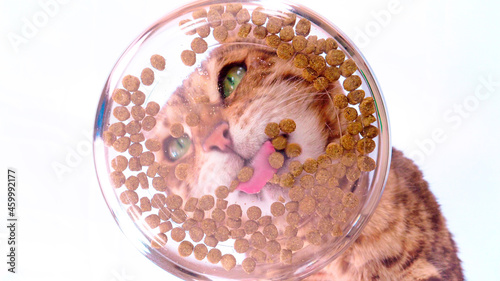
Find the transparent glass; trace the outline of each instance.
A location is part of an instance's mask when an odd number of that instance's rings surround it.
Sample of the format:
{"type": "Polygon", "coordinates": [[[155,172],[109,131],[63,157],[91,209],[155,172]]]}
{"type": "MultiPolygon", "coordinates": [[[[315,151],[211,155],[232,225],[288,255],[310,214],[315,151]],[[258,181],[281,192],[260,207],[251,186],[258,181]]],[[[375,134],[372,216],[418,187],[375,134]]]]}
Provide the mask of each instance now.
{"type": "MultiPolygon", "coordinates": [[[[172,199],[181,186],[191,187],[189,183],[180,183],[175,164],[192,153],[198,157],[185,167],[191,173],[186,177],[200,181],[200,159],[216,153],[225,154],[223,143],[214,143],[215,149],[204,147],[207,138],[202,138],[197,130],[216,131],[219,125],[204,125],[204,115],[198,115],[200,124],[192,127],[184,124],[184,142],[179,144],[177,136],[174,144],[187,150],[174,150],[179,160],[168,158],[170,140],[159,128],[166,125],[176,112],[168,104],[172,104],[179,89],[193,87],[189,82],[194,77],[209,77],[203,64],[219,49],[232,45],[242,49],[251,47],[268,52],[277,52],[275,48],[266,45],[265,40],[238,40],[221,43],[213,38],[214,27],[210,27],[210,35],[204,39],[207,44],[207,50],[195,56],[196,60],[192,67],[182,62],[181,52],[191,49],[191,41],[199,35],[185,35],[207,24],[204,17],[193,19],[193,13],[201,9],[208,11],[213,4],[233,4],[229,1],[196,1],[166,15],[141,34],[120,57],[105,84],[96,114],[94,138],[94,159],[101,190],[111,212],[122,231],[144,255],[163,269],[185,280],[270,280],[301,279],[318,271],[341,254],[360,234],[380,200],[388,174],[391,154],[388,120],[382,93],[368,64],[354,44],[337,27],[308,8],[285,1],[240,1],[250,14],[258,7],[262,7],[268,16],[282,17],[286,12],[296,14],[296,23],[305,18],[311,22],[310,36],[315,36],[319,39],[333,38],[342,52],[357,65],[355,74],[361,78],[361,90],[374,101],[375,121],[370,125],[377,129],[377,135],[370,138],[376,146],[371,153],[361,153],[356,149],[343,149],[357,157],[368,156],[375,161],[375,169],[361,172],[347,180],[345,173],[359,169],[357,162],[349,164],[329,155],[325,170],[329,179],[338,176],[335,187],[318,179],[316,171],[311,173],[315,179],[314,188],[304,188],[306,196],[313,199],[314,210],[310,212],[305,201],[297,201],[298,211],[290,203],[282,214],[271,212],[271,202],[283,206],[291,201],[290,188],[301,185],[300,180],[306,173],[296,176],[292,185],[266,178],[266,185],[251,191],[245,190],[240,183],[229,180],[217,180],[231,191],[225,204],[240,206],[243,215],[233,214],[218,204],[214,186],[210,191],[198,192],[192,189],[184,190],[178,194],[182,199],[182,206],[154,201],[153,196],[172,199]],[[143,128],[138,131],[128,125],[135,119],[134,115],[120,121],[114,113],[116,108],[123,106],[130,114],[134,101],[121,106],[113,96],[116,89],[124,89],[123,79],[128,75],[138,77],[142,82],[137,89],[126,90],[133,95],[137,90],[145,94],[145,101],[135,109],[147,109],[146,104],[153,102],[159,105],[161,112],[143,115],[154,116],[157,125],[152,129],[145,129],[146,120],[139,112],[137,119],[143,128]],[[210,218],[214,209],[223,210],[226,219],[217,220],[215,233],[185,206],[190,197],[198,198],[197,209],[203,211],[204,219],[210,218]],[[189,251],[191,246],[200,245],[208,250],[217,249],[223,255],[232,256],[223,261],[211,262],[199,251],[199,258],[189,251]],[[131,137],[139,132],[145,136],[145,140],[136,139],[142,150],[133,152],[129,143],[123,153],[116,141],[122,137],[131,137]],[[275,235],[269,232],[273,227],[265,229],[265,220],[251,219],[246,212],[250,206],[258,206],[277,231],[275,235]],[[150,175],[151,164],[139,158],[150,149],[158,166],[165,165],[165,174],[157,173],[150,175]],[[264,246],[259,244],[254,230],[246,230],[246,224],[250,219],[258,224],[257,231],[266,237],[264,246]],[[165,58],[166,66],[163,71],[151,66],[151,57],[157,53],[165,58]],[[119,173],[112,162],[118,155],[127,159],[127,168],[119,173]],[[111,124],[122,123],[126,129],[123,136],[109,133],[111,124]],[[154,72],[154,83],[146,82],[140,75],[146,67],[154,72]],[[203,207],[200,200],[205,194],[213,197],[215,204],[203,207]],[[200,241],[190,231],[194,225],[205,231],[200,241]],[[147,139],[159,140],[161,149],[153,149],[146,143],[147,139]],[[248,251],[235,246],[235,240],[249,244],[248,251]],[[217,237],[218,243],[215,247],[204,239],[208,236],[217,237]],[[183,241],[188,257],[180,256],[181,243],[174,240],[183,241]],[[147,187],[137,180],[141,172],[145,176],[147,187]],[[297,223],[291,223],[293,217],[288,218],[291,212],[299,215],[297,223]],[[299,230],[294,236],[287,232],[287,226],[299,230]],[[154,178],[162,178],[166,184],[160,188],[154,178]],[[173,239],[171,228],[176,228],[180,238],[173,239]],[[290,237],[297,237],[301,247],[294,246],[290,237]],[[142,164],[132,169],[132,157],[142,164]],[[238,229],[245,229],[243,236],[230,232],[238,229]],[[331,220],[332,224],[317,225],[320,220],[331,220]],[[177,210],[181,210],[182,219],[174,219],[177,210]],[[271,195],[261,196],[267,189],[273,189],[271,195]],[[328,192],[326,196],[316,195],[316,191],[328,192]],[[191,20],[188,24],[178,25],[185,19],[191,20]],[[267,255],[263,261],[257,253],[267,255]],[[229,224],[229,217],[238,217],[229,224]],[[323,215],[325,204],[329,210],[323,215]],[[116,179],[117,173],[124,178],[116,179]],[[175,175],[177,179],[167,180],[175,175]],[[289,260],[288,253],[294,253],[289,260]],[[229,264],[235,260],[235,267],[229,264]]],[[[214,111],[226,112],[229,106],[210,98],[206,102],[214,111]]],[[[277,152],[285,158],[283,167],[288,167],[293,158],[274,146],[265,156],[277,152]]],[[[320,157],[307,154],[307,148],[297,159],[304,164],[306,159],[320,157]]],[[[224,120],[229,124],[222,134],[223,139],[237,120],[224,120]]],[[[343,111],[336,109],[330,113],[338,120],[343,111]]],[[[280,168],[275,172],[281,178],[287,171],[280,168]]],[[[360,104],[348,105],[360,114],[360,104]]],[[[279,133],[290,140],[294,133],[279,133]]],[[[340,76],[337,84],[342,85],[346,77],[340,76]]],[[[341,127],[339,135],[347,134],[345,127],[341,127]]],[[[356,134],[353,138],[357,141],[365,137],[356,134]]],[[[297,131],[304,127],[297,119],[297,131]]],[[[252,123],[262,122],[259,114],[252,123]]],[[[228,138],[236,151],[235,139],[228,138]]],[[[217,175],[227,173],[221,170],[212,174],[217,175]]],[[[326,58],[326,52],[318,55],[326,58]]],[[[263,131],[252,134],[264,135],[263,131]]],[[[293,58],[288,62],[292,68],[293,58]]],[[[235,30],[241,28],[239,22],[235,30]]],[[[255,172],[260,168],[253,166],[255,172]]],[[[342,145],[337,138],[336,143],[342,145]]]]}

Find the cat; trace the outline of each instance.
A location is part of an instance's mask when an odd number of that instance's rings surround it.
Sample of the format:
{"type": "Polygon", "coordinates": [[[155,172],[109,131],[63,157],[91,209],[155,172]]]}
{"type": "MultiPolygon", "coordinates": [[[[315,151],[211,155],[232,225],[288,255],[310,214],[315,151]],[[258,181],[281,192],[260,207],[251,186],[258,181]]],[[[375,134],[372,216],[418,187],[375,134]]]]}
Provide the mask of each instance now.
{"type": "MultiPolygon", "coordinates": [[[[264,207],[277,200],[282,188],[275,184],[265,183],[255,195],[240,191],[234,180],[243,166],[253,166],[256,160],[269,144],[269,137],[264,133],[266,124],[288,118],[296,122],[296,132],[286,135],[287,141],[299,144],[303,152],[295,160],[303,161],[308,158],[316,158],[324,153],[326,146],[331,142],[338,141],[346,127],[346,120],[332,102],[332,95],[344,92],[339,83],[331,83],[325,91],[319,91],[301,77],[302,70],[294,67],[291,62],[277,57],[275,49],[263,47],[259,40],[240,39],[234,37],[210,52],[209,56],[172,95],[157,117],[158,123],[153,133],[163,144],[163,150],[156,155],[158,162],[167,164],[172,172],[167,176],[166,180],[171,192],[180,195],[185,199],[214,193],[215,188],[222,185],[238,188],[229,195],[228,201],[248,200],[259,201],[264,207]],[[170,127],[177,122],[184,125],[184,136],[174,139],[170,134],[170,127]],[[173,171],[183,162],[189,170],[185,179],[179,179],[173,171]],[[190,127],[186,122],[187,113],[199,118],[190,127]]],[[[380,202],[373,215],[361,234],[345,252],[319,272],[306,278],[311,280],[464,280],[461,263],[457,255],[457,248],[446,225],[445,220],[435,199],[417,166],[399,151],[393,148],[389,177],[380,202]]],[[[277,173],[286,169],[291,159],[286,159],[283,167],[277,173]]]]}

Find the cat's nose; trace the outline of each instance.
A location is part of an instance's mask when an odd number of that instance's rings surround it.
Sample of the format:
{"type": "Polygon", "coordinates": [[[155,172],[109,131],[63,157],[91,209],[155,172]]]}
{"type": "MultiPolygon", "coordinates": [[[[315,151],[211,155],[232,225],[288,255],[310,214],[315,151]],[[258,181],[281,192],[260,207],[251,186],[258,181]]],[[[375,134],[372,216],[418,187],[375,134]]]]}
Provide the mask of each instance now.
{"type": "Polygon", "coordinates": [[[229,125],[227,122],[223,122],[218,125],[215,128],[209,136],[204,141],[202,146],[204,151],[207,152],[213,150],[228,151],[231,145],[231,141],[229,133],[229,125]]]}

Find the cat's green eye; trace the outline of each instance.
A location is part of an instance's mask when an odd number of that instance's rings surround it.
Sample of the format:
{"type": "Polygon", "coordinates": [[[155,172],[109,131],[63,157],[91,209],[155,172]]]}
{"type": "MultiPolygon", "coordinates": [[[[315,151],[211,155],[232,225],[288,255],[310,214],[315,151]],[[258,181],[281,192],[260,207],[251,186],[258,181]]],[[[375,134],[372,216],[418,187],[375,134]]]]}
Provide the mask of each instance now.
{"type": "Polygon", "coordinates": [[[165,140],[163,146],[165,155],[169,160],[173,162],[178,160],[184,156],[188,151],[191,145],[191,140],[188,135],[183,135],[183,136],[179,138],[175,138],[171,137],[165,140]]]}
{"type": "Polygon", "coordinates": [[[223,98],[226,98],[234,92],[234,91],[238,86],[245,75],[246,73],[246,69],[244,66],[236,65],[238,66],[233,66],[228,69],[227,72],[222,72],[225,73],[220,84],[221,89],[221,93],[223,96],[223,98]]]}

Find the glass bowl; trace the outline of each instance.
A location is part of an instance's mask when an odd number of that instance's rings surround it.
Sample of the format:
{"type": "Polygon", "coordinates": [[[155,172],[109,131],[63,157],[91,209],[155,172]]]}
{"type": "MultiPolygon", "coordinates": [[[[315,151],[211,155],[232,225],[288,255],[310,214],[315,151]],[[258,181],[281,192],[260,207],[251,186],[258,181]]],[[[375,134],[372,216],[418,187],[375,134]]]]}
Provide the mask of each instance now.
{"type": "Polygon", "coordinates": [[[139,36],[120,57],[105,84],[96,114],[94,141],[94,159],[101,190],[111,212],[123,232],[145,256],[165,270],[185,280],[275,280],[303,278],[316,272],[340,255],[358,236],[374,211],[383,192],[390,164],[390,143],[388,121],[381,91],[366,61],[351,41],[330,22],[305,7],[284,1],[196,1],[164,16],[139,36]]]}

